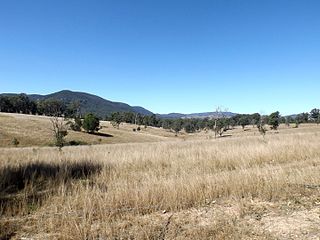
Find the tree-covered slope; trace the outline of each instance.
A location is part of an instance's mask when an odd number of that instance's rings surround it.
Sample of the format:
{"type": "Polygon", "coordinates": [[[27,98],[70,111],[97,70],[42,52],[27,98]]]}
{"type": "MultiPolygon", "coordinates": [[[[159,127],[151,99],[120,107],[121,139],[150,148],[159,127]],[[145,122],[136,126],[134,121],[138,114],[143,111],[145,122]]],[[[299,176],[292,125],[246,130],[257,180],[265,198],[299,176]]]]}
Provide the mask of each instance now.
{"type": "MultiPolygon", "coordinates": [[[[107,100],[95,95],[87,93],[81,92],[76,92],[68,90],[65,90],[46,95],[31,94],[27,96],[32,100],[36,101],[40,100],[55,99],[60,100],[67,104],[74,102],[80,102],[81,112],[83,114],[91,112],[99,116],[100,117],[104,117],[109,114],[113,112],[135,112],[140,113],[146,115],[150,115],[153,113],[142,107],[133,107],[125,103],[119,102],[115,102],[107,100]]],[[[7,95],[14,95],[12,94],[4,94],[7,95]]]]}

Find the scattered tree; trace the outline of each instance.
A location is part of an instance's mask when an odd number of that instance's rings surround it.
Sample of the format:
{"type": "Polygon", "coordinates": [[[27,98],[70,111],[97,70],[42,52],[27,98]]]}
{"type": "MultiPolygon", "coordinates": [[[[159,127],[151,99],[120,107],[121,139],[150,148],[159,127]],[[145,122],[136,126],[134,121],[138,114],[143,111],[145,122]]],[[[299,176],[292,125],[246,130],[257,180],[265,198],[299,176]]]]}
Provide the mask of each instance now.
{"type": "Polygon", "coordinates": [[[250,124],[250,120],[249,117],[244,115],[245,116],[243,116],[239,119],[239,123],[242,127],[244,130],[245,126],[246,126],[250,124]]]}
{"type": "Polygon", "coordinates": [[[267,121],[265,120],[267,120],[266,117],[263,117],[261,116],[260,120],[257,126],[258,130],[259,130],[259,132],[263,137],[264,138],[267,131],[266,127],[265,126],[267,121]]]}
{"type": "Polygon", "coordinates": [[[277,130],[280,124],[280,114],[277,110],[277,112],[271,113],[269,116],[268,120],[268,124],[271,125],[271,129],[276,130],[277,130]]]}
{"type": "Polygon", "coordinates": [[[298,114],[295,119],[296,127],[297,129],[298,127],[301,123],[308,123],[309,117],[309,113],[300,113],[302,114],[298,114]]]}
{"type": "Polygon", "coordinates": [[[53,132],[55,141],[55,145],[61,150],[62,147],[64,146],[65,142],[64,138],[68,135],[66,123],[65,125],[63,118],[59,118],[58,116],[55,116],[51,118],[52,127],[51,129],[53,132]]]}
{"type": "Polygon", "coordinates": [[[223,132],[226,130],[227,126],[226,116],[224,114],[225,111],[226,113],[227,112],[227,108],[226,110],[225,108],[224,113],[222,110],[221,107],[217,107],[215,112],[214,125],[213,129],[215,134],[215,138],[218,136],[216,135],[222,136],[223,132]]]}
{"type": "Polygon", "coordinates": [[[249,115],[249,119],[251,119],[251,123],[253,126],[254,128],[254,125],[258,125],[259,124],[261,119],[261,115],[259,113],[255,113],[251,115],[249,115]]]}
{"type": "Polygon", "coordinates": [[[183,122],[182,119],[176,119],[173,123],[172,129],[174,130],[175,134],[176,137],[177,135],[180,131],[181,131],[183,126],[183,122]]]}
{"type": "Polygon", "coordinates": [[[110,121],[112,125],[114,128],[118,128],[118,130],[121,123],[123,120],[123,119],[120,112],[115,112],[111,114],[110,121]]]}
{"type": "Polygon", "coordinates": [[[298,114],[295,119],[295,128],[298,128],[301,123],[307,123],[309,118],[309,114],[307,113],[300,113],[302,114],[298,114]]]}
{"type": "Polygon", "coordinates": [[[92,133],[99,130],[100,129],[99,126],[100,125],[99,118],[94,115],[95,114],[90,113],[85,115],[82,126],[86,132],[91,133],[92,133]]]}
{"type": "Polygon", "coordinates": [[[311,110],[310,114],[310,118],[315,122],[318,124],[319,124],[320,120],[320,110],[316,108],[315,108],[311,110]]]}
{"type": "Polygon", "coordinates": [[[216,119],[215,122],[215,129],[214,127],[215,135],[215,139],[217,135],[219,135],[220,136],[220,138],[227,129],[227,120],[224,118],[219,118],[221,119],[216,119]]]}

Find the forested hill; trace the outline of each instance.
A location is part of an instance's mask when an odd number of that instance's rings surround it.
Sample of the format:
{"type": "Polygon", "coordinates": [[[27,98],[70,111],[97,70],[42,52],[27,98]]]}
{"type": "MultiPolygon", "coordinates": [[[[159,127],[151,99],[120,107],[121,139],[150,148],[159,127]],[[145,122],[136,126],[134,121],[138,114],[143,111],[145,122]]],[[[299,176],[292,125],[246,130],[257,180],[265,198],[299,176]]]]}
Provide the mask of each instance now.
{"type": "MultiPolygon", "coordinates": [[[[137,107],[131,106],[125,103],[119,102],[115,102],[107,100],[95,95],[82,92],[76,92],[68,90],[64,90],[52,94],[44,95],[32,94],[28,95],[29,99],[34,101],[52,99],[59,100],[67,104],[74,102],[80,102],[81,110],[82,114],[90,112],[94,113],[99,116],[104,118],[105,116],[110,114],[113,112],[133,112],[140,113],[144,115],[152,115],[152,112],[142,107],[137,107]]],[[[16,94],[2,94],[4,95],[8,95],[12,96],[16,94]]]]}

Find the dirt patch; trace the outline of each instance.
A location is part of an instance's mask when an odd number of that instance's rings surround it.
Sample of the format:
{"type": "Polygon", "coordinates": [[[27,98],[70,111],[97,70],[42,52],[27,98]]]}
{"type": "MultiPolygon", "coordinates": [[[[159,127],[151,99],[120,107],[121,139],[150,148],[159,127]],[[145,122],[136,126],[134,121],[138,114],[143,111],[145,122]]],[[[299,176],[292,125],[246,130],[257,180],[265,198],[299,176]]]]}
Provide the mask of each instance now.
{"type": "Polygon", "coordinates": [[[279,239],[320,239],[320,233],[319,229],[320,225],[320,208],[315,208],[317,209],[305,210],[301,211],[293,212],[287,215],[278,216],[274,214],[271,214],[262,218],[260,223],[261,227],[279,239]]]}

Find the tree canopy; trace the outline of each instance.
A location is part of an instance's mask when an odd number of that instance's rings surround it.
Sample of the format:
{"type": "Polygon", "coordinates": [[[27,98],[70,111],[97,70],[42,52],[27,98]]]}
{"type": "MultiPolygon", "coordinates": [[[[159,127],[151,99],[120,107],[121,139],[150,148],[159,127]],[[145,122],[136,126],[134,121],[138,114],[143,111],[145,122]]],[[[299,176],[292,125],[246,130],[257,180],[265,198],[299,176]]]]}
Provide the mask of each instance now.
{"type": "Polygon", "coordinates": [[[83,121],[82,126],[85,131],[89,133],[92,133],[99,130],[100,122],[99,123],[99,118],[94,115],[95,114],[90,113],[88,114],[86,114],[83,121]]]}

